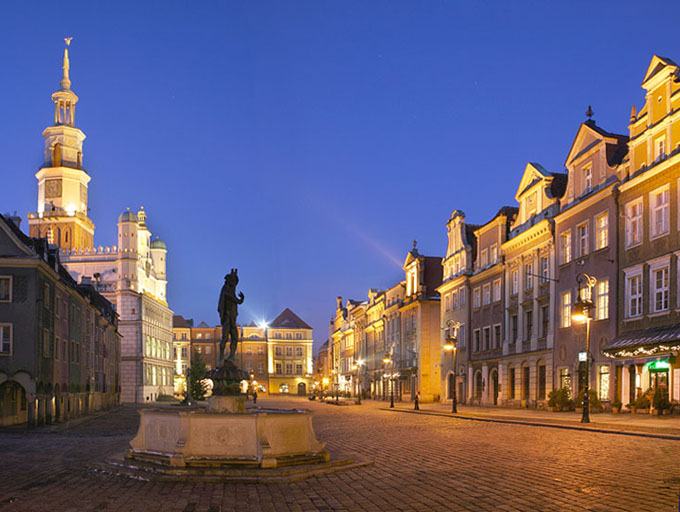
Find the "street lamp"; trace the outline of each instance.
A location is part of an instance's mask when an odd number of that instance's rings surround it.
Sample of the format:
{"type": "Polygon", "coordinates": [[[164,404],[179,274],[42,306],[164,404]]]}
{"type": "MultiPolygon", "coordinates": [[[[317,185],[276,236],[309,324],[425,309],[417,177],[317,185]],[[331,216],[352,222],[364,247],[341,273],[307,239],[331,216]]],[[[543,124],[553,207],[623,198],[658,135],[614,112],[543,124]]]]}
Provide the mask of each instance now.
{"type": "Polygon", "coordinates": [[[581,423],[590,423],[589,412],[589,391],[590,357],[590,326],[592,318],[591,312],[594,306],[592,299],[592,290],[598,280],[586,273],[582,273],[577,276],[578,290],[578,298],[575,304],[572,314],[572,319],[577,322],[586,322],[586,347],[585,368],[583,409],[581,423]],[[587,289],[587,294],[582,292],[587,289]]]}
{"type": "Polygon", "coordinates": [[[391,365],[391,372],[389,376],[390,380],[390,408],[394,408],[394,382],[393,378],[394,366],[394,362],[392,358],[387,354],[386,354],[382,362],[386,365],[391,365]]]}
{"type": "Polygon", "coordinates": [[[458,341],[457,336],[461,323],[454,320],[447,321],[448,330],[445,344],[444,345],[444,350],[448,352],[451,351],[453,358],[453,374],[452,397],[452,413],[457,413],[457,394],[456,396],[457,376],[456,370],[457,364],[457,343],[458,341]],[[454,330],[454,335],[451,334],[451,326],[454,330]]]}
{"type": "Polygon", "coordinates": [[[360,377],[361,365],[363,364],[362,360],[357,360],[352,364],[352,369],[355,373],[356,377],[356,381],[355,385],[358,392],[356,393],[357,399],[357,405],[361,405],[361,395],[362,391],[361,386],[361,375],[360,377]]]}

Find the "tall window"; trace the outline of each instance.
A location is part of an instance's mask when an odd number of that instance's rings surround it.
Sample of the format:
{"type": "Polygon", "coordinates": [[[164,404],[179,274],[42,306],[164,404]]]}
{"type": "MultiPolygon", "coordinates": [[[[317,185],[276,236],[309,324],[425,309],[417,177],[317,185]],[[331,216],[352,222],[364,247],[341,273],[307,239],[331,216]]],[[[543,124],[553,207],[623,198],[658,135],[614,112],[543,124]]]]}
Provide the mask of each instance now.
{"type": "Polygon", "coordinates": [[[640,244],[642,239],[642,211],[643,207],[642,200],[641,198],[627,204],[625,208],[626,228],[625,235],[626,243],[626,247],[629,247],[640,244]]]}
{"type": "Polygon", "coordinates": [[[543,401],[546,397],[546,366],[541,364],[538,368],[538,399],[543,401]]]}
{"type": "Polygon", "coordinates": [[[582,257],[588,254],[589,228],[588,223],[583,223],[577,227],[577,257],[582,257]]]}
{"type": "Polygon", "coordinates": [[[466,292],[465,288],[460,288],[459,291],[458,296],[459,294],[460,307],[464,307],[466,304],[466,292]]]}
{"type": "Polygon", "coordinates": [[[491,263],[496,263],[498,260],[498,246],[494,243],[490,248],[490,253],[491,263]]]}
{"type": "Polygon", "coordinates": [[[608,213],[606,212],[596,217],[595,221],[596,231],[596,250],[602,249],[608,247],[608,213]]]}
{"type": "Polygon", "coordinates": [[[515,396],[515,384],[516,386],[515,377],[515,369],[514,367],[509,369],[509,398],[514,400],[515,396]]]}
{"type": "Polygon", "coordinates": [[[540,258],[541,271],[541,284],[544,284],[548,282],[549,278],[549,260],[547,256],[544,256],[540,258]]]}
{"type": "Polygon", "coordinates": [[[487,266],[489,262],[488,259],[488,251],[487,249],[483,249],[481,252],[481,267],[487,266]]]}
{"type": "Polygon", "coordinates": [[[560,388],[566,388],[570,390],[571,390],[571,376],[568,368],[561,368],[559,374],[560,388]]]}
{"type": "Polygon", "coordinates": [[[652,301],[653,309],[654,312],[658,312],[667,310],[669,306],[669,268],[667,267],[660,268],[651,270],[652,301]]]}
{"type": "Polygon", "coordinates": [[[561,296],[561,327],[571,327],[571,291],[566,291],[561,296]]]}
{"type": "Polygon", "coordinates": [[[592,167],[589,167],[584,169],[584,192],[589,192],[592,188],[592,167]]]}
{"type": "Polygon", "coordinates": [[[525,328],[526,326],[525,340],[529,340],[532,338],[533,334],[533,312],[534,311],[530,310],[525,312],[525,328]]]}
{"type": "Polygon", "coordinates": [[[519,315],[515,314],[511,316],[511,331],[512,335],[511,342],[514,343],[517,341],[518,333],[518,316],[519,315]]]}
{"type": "Polygon", "coordinates": [[[478,308],[480,307],[481,299],[481,291],[479,287],[474,289],[473,294],[473,307],[478,308]]]}
{"type": "Polygon", "coordinates": [[[627,291],[627,309],[628,317],[634,317],[642,315],[642,276],[639,274],[627,277],[627,283],[626,281],[627,291]]]}
{"type": "Polygon", "coordinates": [[[299,356],[303,356],[303,347],[296,347],[296,356],[301,357],[299,356]]]}
{"type": "Polygon", "coordinates": [[[488,306],[491,302],[491,286],[490,284],[487,284],[483,285],[483,304],[488,306]]]}
{"type": "Polygon", "coordinates": [[[287,374],[292,374],[293,372],[293,364],[291,363],[286,363],[285,368],[286,375],[287,374]]]}
{"type": "Polygon", "coordinates": [[[7,323],[5,324],[0,324],[0,355],[12,355],[12,324],[7,323]]]}
{"type": "Polygon", "coordinates": [[[460,325],[458,329],[456,334],[458,342],[458,347],[463,348],[466,346],[466,338],[465,327],[464,325],[460,325]]]}
{"type": "Polygon", "coordinates": [[[512,294],[514,295],[518,294],[519,288],[519,273],[518,269],[513,269],[511,272],[511,286],[512,294]]]}
{"type": "Polygon", "coordinates": [[[493,301],[496,302],[501,300],[501,281],[500,279],[493,281],[493,301]]]}
{"type": "Polygon", "coordinates": [[[656,139],[654,143],[655,155],[655,160],[660,160],[664,158],[665,158],[666,154],[665,149],[665,138],[663,137],[659,137],[661,138],[656,139]]]}
{"type": "Polygon", "coordinates": [[[599,382],[598,383],[598,395],[601,400],[607,400],[609,396],[609,383],[610,385],[609,376],[609,365],[599,365],[598,378],[599,382]]]}
{"type": "Polygon", "coordinates": [[[549,305],[543,305],[541,308],[541,337],[546,338],[549,331],[549,323],[550,319],[549,314],[549,305]]]}
{"type": "Polygon", "coordinates": [[[651,236],[654,237],[660,236],[668,233],[669,229],[669,185],[650,193],[651,223],[651,236]]]}
{"type": "Polygon", "coordinates": [[[445,294],[445,311],[449,311],[451,308],[451,294],[445,294]]]}
{"type": "Polygon", "coordinates": [[[286,356],[292,356],[293,354],[293,347],[288,346],[287,348],[286,346],[286,356]]]}
{"type": "Polygon", "coordinates": [[[11,289],[11,276],[0,276],[0,302],[12,302],[11,289]]]}
{"type": "Polygon", "coordinates": [[[457,291],[454,291],[452,294],[452,306],[454,309],[458,308],[459,299],[459,295],[457,291]]]}
{"type": "Polygon", "coordinates": [[[609,280],[602,280],[597,282],[596,286],[595,307],[596,305],[595,318],[597,320],[601,320],[609,318],[609,280]]]}
{"type": "Polygon", "coordinates": [[[490,327],[485,327],[483,330],[483,350],[488,350],[491,348],[490,344],[490,340],[491,332],[490,327]]]}
{"type": "Polygon", "coordinates": [[[299,363],[296,363],[296,370],[295,372],[297,375],[301,375],[303,372],[303,364],[299,363]]]}
{"type": "Polygon", "coordinates": [[[525,289],[529,289],[533,288],[533,276],[534,272],[533,267],[533,263],[527,263],[525,267],[525,289]]]}
{"type": "Polygon", "coordinates": [[[275,370],[276,374],[282,374],[282,363],[277,363],[279,362],[275,363],[275,370]]]}
{"type": "Polygon", "coordinates": [[[282,355],[282,347],[280,346],[275,346],[275,355],[280,356],[282,355]]]}
{"type": "Polygon", "coordinates": [[[494,326],[494,348],[500,348],[500,347],[502,343],[501,338],[501,326],[502,325],[498,324],[494,326]]]}
{"type": "Polygon", "coordinates": [[[476,329],[473,334],[474,339],[473,342],[473,350],[477,353],[480,349],[480,340],[481,334],[479,329],[476,329]]]}
{"type": "Polygon", "coordinates": [[[560,260],[562,264],[568,263],[572,260],[571,243],[571,230],[568,230],[560,235],[560,260]]]}

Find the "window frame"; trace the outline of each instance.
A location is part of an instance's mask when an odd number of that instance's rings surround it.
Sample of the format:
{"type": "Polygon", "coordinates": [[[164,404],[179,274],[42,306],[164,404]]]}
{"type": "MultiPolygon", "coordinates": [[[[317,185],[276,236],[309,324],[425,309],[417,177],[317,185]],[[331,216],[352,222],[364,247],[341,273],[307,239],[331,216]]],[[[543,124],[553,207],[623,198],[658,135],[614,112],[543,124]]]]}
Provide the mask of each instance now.
{"type": "Polygon", "coordinates": [[[500,278],[493,281],[493,288],[492,301],[494,302],[498,302],[502,300],[502,278],[501,280],[500,278]]]}
{"type": "Polygon", "coordinates": [[[649,207],[650,213],[649,218],[650,240],[662,237],[670,233],[670,184],[666,184],[650,192],[649,193],[649,207]],[[661,231],[656,231],[657,227],[657,212],[665,210],[662,222],[666,222],[664,227],[663,225],[661,231]],[[657,195],[665,193],[665,202],[662,206],[658,206],[657,199],[657,195]]]}
{"type": "Polygon", "coordinates": [[[565,291],[560,294],[560,328],[567,328],[571,327],[572,320],[571,318],[572,306],[573,304],[572,289],[565,291]]]}
{"type": "Polygon", "coordinates": [[[491,304],[491,283],[485,283],[482,287],[482,305],[486,306],[491,304]]]}
{"type": "Polygon", "coordinates": [[[572,233],[571,228],[560,233],[560,264],[567,264],[571,262],[573,258],[572,243],[572,233]]]}
{"type": "Polygon", "coordinates": [[[595,285],[595,296],[594,300],[595,308],[595,320],[609,320],[609,304],[610,306],[609,294],[610,290],[609,279],[603,279],[597,281],[595,285]],[[602,288],[606,283],[606,290],[603,294],[602,288]]]}
{"type": "Polygon", "coordinates": [[[594,222],[595,228],[595,250],[600,250],[609,247],[609,212],[605,211],[595,216],[594,222]],[[601,227],[600,222],[602,220],[604,220],[604,223],[601,227]],[[603,243],[602,238],[605,238],[603,243]]]}
{"type": "Polygon", "coordinates": [[[9,281],[8,282],[8,293],[7,298],[4,298],[0,297],[0,303],[11,303],[13,299],[13,276],[11,275],[0,275],[0,281],[5,280],[9,281]]]}
{"type": "Polygon", "coordinates": [[[0,325],[0,356],[7,356],[11,357],[13,354],[13,335],[14,333],[13,324],[9,322],[2,322],[0,325]],[[7,337],[7,343],[8,349],[5,351],[3,350],[5,341],[5,329],[7,329],[9,333],[7,337]]]}
{"type": "Polygon", "coordinates": [[[670,265],[668,261],[664,261],[653,265],[650,264],[649,271],[650,306],[649,310],[652,313],[664,313],[670,310],[670,265]],[[665,286],[657,287],[657,272],[665,272],[665,286]],[[657,308],[657,294],[662,292],[662,302],[665,302],[665,307],[657,308]]]}
{"type": "Polygon", "coordinates": [[[643,297],[643,274],[641,265],[629,270],[624,270],[624,294],[625,302],[624,317],[628,319],[637,318],[643,315],[644,302],[643,297]],[[638,281],[638,285],[636,293],[633,297],[631,290],[631,284],[634,279],[638,281]],[[631,307],[633,299],[636,299],[637,309],[638,311],[633,315],[631,311],[631,307]]]}
{"type": "Polygon", "coordinates": [[[581,223],[576,226],[577,243],[576,244],[577,254],[575,255],[577,259],[582,258],[588,255],[590,251],[589,242],[589,230],[589,220],[581,223]]]}
{"type": "Polygon", "coordinates": [[[643,223],[644,209],[643,198],[639,197],[626,203],[624,208],[625,220],[624,247],[627,249],[641,245],[644,236],[643,223]],[[634,217],[631,213],[631,210],[639,206],[639,211],[634,217]],[[635,230],[632,229],[635,224],[635,230]]]}

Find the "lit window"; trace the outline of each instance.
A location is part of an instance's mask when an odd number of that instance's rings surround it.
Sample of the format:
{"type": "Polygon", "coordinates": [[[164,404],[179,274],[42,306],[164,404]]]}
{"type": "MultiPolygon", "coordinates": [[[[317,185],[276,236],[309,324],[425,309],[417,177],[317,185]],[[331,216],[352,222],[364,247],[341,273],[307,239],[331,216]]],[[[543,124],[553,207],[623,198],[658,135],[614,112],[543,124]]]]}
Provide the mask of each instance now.
{"type": "Polygon", "coordinates": [[[608,365],[601,365],[599,368],[599,380],[598,395],[601,400],[607,400],[609,396],[609,377],[610,377],[608,365]]]}
{"type": "Polygon", "coordinates": [[[247,346],[246,349],[246,355],[252,355],[252,348],[251,346],[247,346]]]}
{"type": "Polygon", "coordinates": [[[651,279],[653,311],[658,312],[668,310],[669,304],[669,267],[664,267],[651,270],[651,279]]]}
{"type": "Polygon", "coordinates": [[[572,231],[568,230],[560,235],[560,260],[563,265],[570,262],[572,258],[571,247],[571,232],[572,231]]]}
{"type": "Polygon", "coordinates": [[[571,291],[567,291],[562,294],[561,299],[561,327],[571,327],[571,291]]]}
{"type": "Polygon", "coordinates": [[[263,355],[264,353],[264,347],[260,345],[259,347],[258,345],[258,355],[263,355]]]}
{"type": "Polygon", "coordinates": [[[642,239],[642,211],[643,207],[642,203],[642,199],[638,199],[638,200],[628,203],[625,208],[626,229],[625,232],[626,247],[631,247],[640,244],[642,239]]]}
{"type": "Polygon", "coordinates": [[[496,244],[493,244],[490,249],[491,259],[491,263],[496,263],[498,260],[498,248],[496,244]]]}
{"type": "Polygon", "coordinates": [[[596,288],[595,307],[596,305],[595,320],[601,320],[609,318],[609,281],[607,280],[597,281],[596,288]]]}
{"type": "Polygon", "coordinates": [[[602,249],[608,247],[608,214],[606,212],[596,217],[595,223],[596,225],[596,250],[602,249]]]}
{"type": "Polygon", "coordinates": [[[667,186],[650,193],[651,219],[651,236],[654,237],[660,236],[668,233],[669,229],[669,187],[667,186]]]}
{"type": "Polygon", "coordinates": [[[12,297],[11,293],[12,289],[12,280],[11,276],[0,276],[0,302],[12,302],[12,297]]]}
{"type": "Polygon", "coordinates": [[[628,298],[627,305],[627,317],[634,317],[642,315],[642,276],[639,274],[635,275],[627,276],[626,287],[626,293],[628,298]]]}
{"type": "Polygon", "coordinates": [[[560,388],[566,388],[571,391],[571,376],[568,368],[561,368],[559,374],[560,384],[560,388]]]}
{"type": "Polygon", "coordinates": [[[582,257],[588,254],[589,229],[588,223],[584,223],[577,227],[577,257],[582,257]]]}

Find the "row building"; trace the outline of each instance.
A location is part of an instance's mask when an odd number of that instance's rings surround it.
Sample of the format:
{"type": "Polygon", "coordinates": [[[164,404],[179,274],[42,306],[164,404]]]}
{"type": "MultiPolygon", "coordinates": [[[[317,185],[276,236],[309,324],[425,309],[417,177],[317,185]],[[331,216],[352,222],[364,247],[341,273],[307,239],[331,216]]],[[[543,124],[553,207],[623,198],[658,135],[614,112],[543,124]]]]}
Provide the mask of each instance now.
{"type": "Polygon", "coordinates": [[[575,398],[584,387],[586,367],[590,386],[606,405],[618,400],[627,405],[651,388],[666,387],[672,402],[680,401],[680,253],[680,68],[671,59],[654,56],[643,79],[645,106],[632,109],[627,134],[613,133],[596,125],[589,107],[586,121],[579,125],[562,169],[555,173],[534,162],[527,164],[520,178],[512,205],[499,208],[493,218],[482,224],[469,224],[463,211],[454,210],[446,224],[447,242],[444,258],[422,258],[414,247],[404,266],[405,280],[389,291],[370,290],[367,301],[338,301],[323,359],[329,362],[321,369],[330,385],[350,394],[362,393],[385,399],[393,381],[398,399],[404,399],[404,391],[420,392],[422,400],[451,400],[454,389],[460,402],[483,405],[544,408],[552,390],[566,387],[575,398]],[[590,354],[586,354],[586,326],[571,319],[576,303],[591,300],[590,354]],[[447,339],[455,341],[456,367],[451,353],[444,350],[447,339]],[[437,310],[433,321],[429,314],[431,307],[437,310]],[[436,273],[429,262],[438,261],[436,273]]]}

